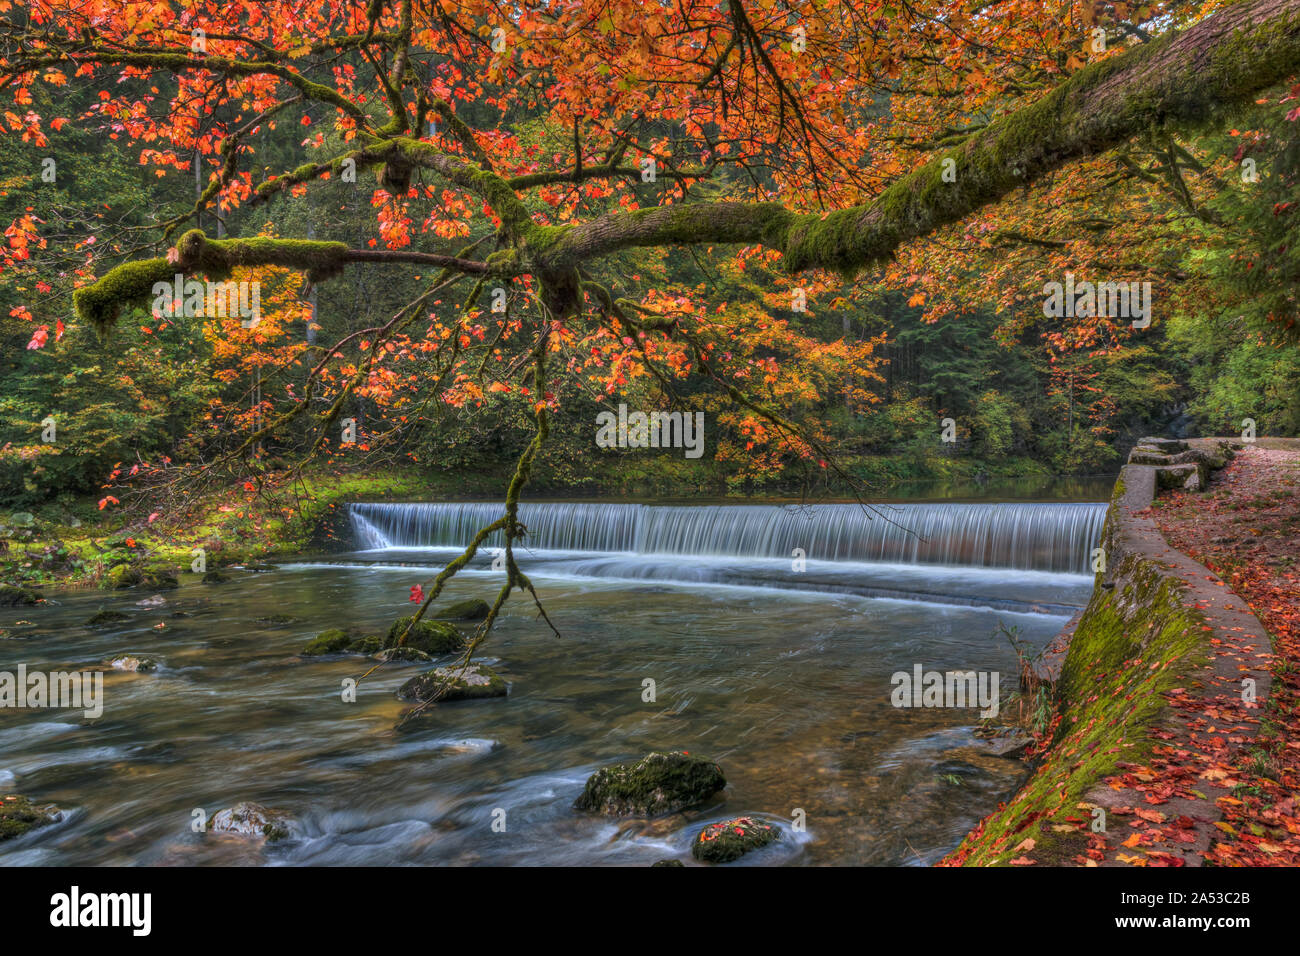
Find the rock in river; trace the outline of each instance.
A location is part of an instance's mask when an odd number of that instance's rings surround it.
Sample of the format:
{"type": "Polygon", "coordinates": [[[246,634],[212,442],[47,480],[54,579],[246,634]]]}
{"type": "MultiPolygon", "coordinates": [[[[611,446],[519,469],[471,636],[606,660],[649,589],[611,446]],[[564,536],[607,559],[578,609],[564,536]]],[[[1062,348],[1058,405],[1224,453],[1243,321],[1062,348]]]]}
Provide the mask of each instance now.
{"type": "Polygon", "coordinates": [[[481,620],[487,617],[490,611],[490,606],[484,601],[480,599],[470,599],[451,604],[432,616],[438,620],[481,620]]]}
{"type": "Polygon", "coordinates": [[[109,663],[113,669],[130,672],[148,673],[156,670],[158,666],[157,662],[149,658],[129,655],[124,655],[113,658],[109,663]]]}
{"type": "Polygon", "coordinates": [[[575,803],[575,809],[619,816],[635,815],[652,816],[675,812],[703,803],[726,786],[726,780],[719,766],[711,761],[682,751],[653,752],[635,762],[611,765],[598,770],[588,779],[584,791],[575,803]]]}
{"type": "Polygon", "coordinates": [[[404,617],[395,621],[389,630],[383,647],[396,647],[399,639],[411,624],[410,630],[402,647],[411,647],[431,655],[448,654],[462,649],[465,645],[465,638],[453,625],[440,621],[419,621],[412,623],[412,617],[404,617]]]}
{"type": "Polygon", "coordinates": [[[14,794],[0,795],[0,842],[20,836],[34,829],[57,822],[62,819],[62,812],[56,807],[48,805],[43,806],[32,804],[28,798],[14,794]]]}
{"type": "Polygon", "coordinates": [[[207,824],[208,832],[232,834],[242,836],[264,837],[268,842],[275,842],[290,837],[294,820],[289,814],[250,802],[242,802],[233,807],[218,811],[207,824]]]}
{"type": "Polygon", "coordinates": [[[698,833],[692,846],[692,854],[696,859],[710,863],[725,863],[733,861],[750,851],[766,845],[780,838],[780,830],[772,825],[751,817],[739,817],[706,826],[698,833]]]}
{"type": "Polygon", "coordinates": [[[17,586],[0,585],[0,606],[11,607],[33,605],[42,600],[41,594],[29,588],[17,586]]]}
{"type": "Polygon", "coordinates": [[[105,627],[115,624],[128,622],[132,619],[131,615],[120,611],[100,609],[86,621],[86,626],[91,627],[105,627]]]}
{"type": "Polygon", "coordinates": [[[440,702],[506,696],[508,689],[506,681],[487,666],[477,663],[472,663],[462,667],[455,665],[433,669],[409,680],[401,687],[398,693],[400,698],[424,701],[436,700],[440,702]]]}

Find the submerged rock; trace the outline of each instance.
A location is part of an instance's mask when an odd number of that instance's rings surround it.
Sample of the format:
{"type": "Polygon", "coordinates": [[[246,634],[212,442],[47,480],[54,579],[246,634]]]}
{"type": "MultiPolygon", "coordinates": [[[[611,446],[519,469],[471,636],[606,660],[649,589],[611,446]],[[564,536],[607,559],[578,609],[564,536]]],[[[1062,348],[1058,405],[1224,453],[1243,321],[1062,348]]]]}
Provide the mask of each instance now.
{"type": "Polygon", "coordinates": [[[0,842],[21,836],[33,829],[49,825],[61,820],[63,816],[61,809],[51,805],[35,805],[26,797],[16,794],[0,795],[0,842]]]}
{"type": "Polygon", "coordinates": [[[269,843],[289,838],[295,821],[289,814],[250,802],[242,802],[233,807],[218,811],[207,824],[208,832],[265,838],[269,843]]]}
{"type": "Polygon", "coordinates": [[[455,666],[436,668],[409,680],[399,689],[398,696],[404,699],[414,699],[424,702],[433,701],[448,702],[457,700],[507,696],[508,690],[507,683],[500,675],[483,664],[472,663],[463,667],[455,666]]]}
{"type": "Polygon", "coordinates": [[[114,658],[108,664],[116,670],[145,673],[155,671],[159,665],[152,658],[123,655],[114,658]]]}
{"type": "Polygon", "coordinates": [[[429,654],[412,647],[404,646],[384,649],[372,654],[373,658],[382,662],[427,662],[433,659],[429,654]]]}
{"type": "Polygon", "coordinates": [[[453,626],[442,621],[415,621],[412,626],[413,616],[397,619],[390,628],[383,644],[384,648],[395,647],[408,625],[412,625],[402,646],[415,648],[431,655],[447,654],[463,649],[466,642],[462,634],[453,626]]]}
{"type": "Polygon", "coordinates": [[[698,833],[692,846],[692,855],[698,860],[711,863],[727,863],[737,859],[746,853],[780,839],[780,830],[776,827],[750,817],[739,817],[706,826],[698,833]]]}
{"type": "Polygon", "coordinates": [[[89,627],[103,627],[118,623],[122,623],[132,620],[131,615],[123,612],[111,610],[101,609],[85,622],[85,625],[89,627]]]}
{"type": "Polygon", "coordinates": [[[451,604],[433,616],[437,620],[481,620],[487,617],[490,611],[490,607],[487,602],[480,599],[470,599],[451,604]]]}
{"type": "Polygon", "coordinates": [[[0,585],[0,606],[7,607],[34,605],[43,599],[40,593],[32,589],[20,586],[0,585]]]}
{"type": "Polygon", "coordinates": [[[684,867],[684,864],[680,860],[672,859],[661,859],[650,865],[653,867],[684,867]]]}
{"type": "Polygon", "coordinates": [[[155,594],[149,598],[144,599],[135,603],[136,607],[159,607],[167,605],[167,600],[159,594],[155,594]]]}
{"type": "Polygon", "coordinates": [[[206,572],[201,579],[201,583],[206,584],[214,584],[225,583],[231,580],[230,576],[219,570],[214,569],[206,572]]]}
{"type": "Polygon", "coordinates": [[[670,752],[653,752],[635,762],[611,765],[597,770],[588,780],[583,792],[574,804],[575,809],[619,816],[635,815],[652,816],[675,812],[703,803],[726,786],[725,776],[718,765],[704,758],[680,751],[670,752]]]}
{"type": "Polygon", "coordinates": [[[267,563],[256,562],[243,565],[244,569],[248,571],[261,573],[274,571],[279,569],[278,565],[267,563]]]}

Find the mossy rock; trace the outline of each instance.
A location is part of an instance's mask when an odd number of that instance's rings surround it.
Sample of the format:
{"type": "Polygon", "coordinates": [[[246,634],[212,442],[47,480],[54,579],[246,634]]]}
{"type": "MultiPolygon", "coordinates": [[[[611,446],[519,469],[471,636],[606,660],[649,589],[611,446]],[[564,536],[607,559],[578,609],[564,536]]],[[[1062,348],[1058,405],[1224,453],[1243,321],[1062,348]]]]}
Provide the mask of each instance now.
{"type": "Polygon", "coordinates": [[[348,650],[353,653],[365,654],[369,655],[374,654],[386,647],[385,639],[379,635],[368,635],[356,640],[349,646],[348,650]]]}
{"type": "Polygon", "coordinates": [[[34,829],[52,824],[62,819],[62,811],[51,805],[35,805],[26,797],[14,794],[0,795],[0,842],[21,836],[34,829]]]}
{"type": "Polygon", "coordinates": [[[704,803],[726,786],[725,776],[717,764],[686,752],[653,752],[635,762],[611,765],[597,770],[588,780],[583,792],[574,804],[575,809],[618,816],[654,816],[675,812],[704,803]]]}
{"type": "Polygon", "coordinates": [[[684,867],[684,864],[680,860],[672,859],[661,859],[650,865],[653,867],[684,867]]]}
{"type": "Polygon", "coordinates": [[[710,863],[726,863],[731,862],[751,851],[767,845],[780,838],[780,830],[772,825],[750,817],[741,817],[707,825],[698,833],[692,846],[692,854],[697,860],[710,863]]]}
{"type": "Polygon", "coordinates": [[[206,584],[217,584],[229,582],[231,577],[219,570],[214,569],[206,572],[201,579],[201,583],[206,584]]]}
{"type": "Polygon", "coordinates": [[[89,619],[85,622],[87,627],[104,627],[126,622],[132,619],[132,615],[118,611],[101,609],[89,619]]]}
{"type": "Polygon", "coordinates": [[[142,576],[142,582],[151,588],[158,589],[174,589],[179,587],[179,582],[174,568],[164,565],[152,565],[143,569],[142,576]]]}
{"type": "Polygon", "coordinates": [[[233,807],[218,811],[206,825],[209,832],[264,839],[268,842],[275,842],[290,838],[295,821],[289,814],[250,802],[241,802],[233,807]]]}
{"type": "Polygon", "coordinates": [[[454,603],[443,609],[434,616],[436,620],[481,620],[487,617],[490,612],[490,607],[487,602],[480,599],[470,599],[454,603]]]}
{"type": "Polygon", "coordinates": [[[124,563],[110,568],[101,581],[100,586],[105,589],[122,589],[137,586],[144,578],[140,571],[128,563],[124,563]]]}
{"type": "Polygon", "coordinates": [[[243,565],[244,569],[251,572],[263,573],[278,570],[280,566],[272,564],[256,562],[243,565]]]}
{"type": "Polygon", "coordinates": [[[507,683],[501,676],[487,666],[477,663],[472,663],[464,667],[454,666],[436,668],[407,681],[399,690],[399,697],[424,702],[435,700],[439,702],[507,696],[508,690],[507,683]]]}
{"type": "Polygon", "coordinates": [[[314,656],[345,652],[353,642],[353,638],[345,631],[341,629],[328,629],[318,634],[300,653],[304,656],[314,656]]]}
{"type": "MultiPolygon", "coordinates": [[[[414,623],[402,646],[414,648],[434,656],[451,653],[463,649],[466,643],[462,634],[453,626],[442,621],[425,621],[421,620],[414,623]]],[[[413,617],[405,617],[396,621],[390,628],[383,644],[384,648],[397,646],[397,642],[412,621],[413,617]]]]}
{"type": "Polygon", "coordinates": [[[40,593],[29,588],[18,586],[0,585],[0,606],[8,607],[33,605],[44,599],[40,593]]]}

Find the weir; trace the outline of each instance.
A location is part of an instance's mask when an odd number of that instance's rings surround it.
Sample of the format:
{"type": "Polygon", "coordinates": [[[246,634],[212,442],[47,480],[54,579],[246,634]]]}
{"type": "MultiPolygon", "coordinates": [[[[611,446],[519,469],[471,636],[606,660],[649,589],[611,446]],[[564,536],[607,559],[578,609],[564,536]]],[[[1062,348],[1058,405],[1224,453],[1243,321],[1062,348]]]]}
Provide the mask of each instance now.
{"type": "MultiPolygon", "coordinates": [[[[529,530],[524,546],[536,550],[758,558],[791,558],[797,548],[810,560],[952,565],[1090,574],[1090,554],[1100,540],[1106,505],[1041,503],[963,504],[946,503],[859,505],[855,504],[678,506],[619,503],[540,503],[521,504],[520,520],[529,530]]],[[[464,548],[479,529],[502,515],[503,506],[494,502],[439,503],[356,503],[349,510],[358,549],[464,548]]],[[[499,532],[487,541],[487,548],[503,545],[499,532]]]]}

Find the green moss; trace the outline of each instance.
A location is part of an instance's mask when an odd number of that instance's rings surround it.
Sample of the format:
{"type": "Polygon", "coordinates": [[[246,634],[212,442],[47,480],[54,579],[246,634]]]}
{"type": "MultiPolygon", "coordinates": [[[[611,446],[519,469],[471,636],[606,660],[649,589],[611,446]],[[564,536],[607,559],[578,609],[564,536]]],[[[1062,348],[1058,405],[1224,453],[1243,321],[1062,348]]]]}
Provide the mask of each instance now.
{"type": "Polygon", "coordinates": [[[1097,587],[1076,629],[1055,690],[1061,720],[1046,755],[1030,780],[1005,807],[992,815],[959,848],[967,865],[1007,864],[1016,854],[1012,849],[1027,835],[1036,839],[1035,857],[1041,862],[1063,862],[1083,850],[1085,830],[1066,818],[1089,817],[1077,807],[1088,791],[1119,769],[1119,763],[1141,763],[1152,752],[1167,703],[1161,694],[1185,683],[1190,673],[1207,662],[1198,638],[1205,618],[1185,601],[1182,586],[1155,564],[1137,555],[1128,555],[1114,569],[1114,588],[1097,587]],[[1074,832],[1056,831],[1051,826],[1072,827],[1074,832]]]}
{"type": "Polygon", "coordinates": [[[111,330],[122,308],[152,304],[154,284],[161,282],[172,283],[176,274],[203,273],[215,280],[226,281],[235,268],[270,265],[305,271],[312,282],[321,282],[339,273],[346,263],[347,245],[341,242],[264,238],[211,240],[201,230],[195,229],[185,233],[175,245],[180,258],[174,263],[162,258],[125,263],[111,270],[96,282],[74,293],[74,306],[79,318],[89,323],[103,336],[111,330]]]}
{"type": "Polygon", "coordinates": [[[454,620],[480,620],[486,618],[491,610],[487,602],[480,599],[469,599],[449,605],[434,615],[435,620],[447,621],[454,620]]]}
{"type": "Polygon", "coordinates": [[[615,764],[600,769],[589,778],[583,792],[575,803],[575,809],[612,815],[658,816],[702,804],[727,785],[720,767],[707,759],[684,752],[669,752],[653,752],[633,763],[615,764]]]}
{"type": "Polygon", "coordinates": [[[346,650],[354,639],[345,631],[341,629],[328,629],[318,634],[301,652],[303,656],[315,656],[342,652],[346,650]]]}
{"type": "Polygon", "coordinates": [[[144,306],[152,303],[155,283],[172,281],[179,268],[165,258],[156,258],[123,264],[111,270],[95,283],[75,291],[73,298],[75,311],[79,319],[88,323],[101,335],[106,335],[116,322],[120,309],[136,305],[144,306]]]}
{"type": "Polygon", "coordinates": [[[0,795],[0,842],[21,836],[34,829],[57,822],[63,817],[61,812],[57,807],[33,805],[28,798],[20,795],[0,795]]]}
{"type": "Polygon", "coordinates": [[[18,586],[0,585],[0,607],[8,607],[34,605],[43,599],[40,593],[30,588],[18,586]]]}
{"type": "Polygon", "coordinates": [[[142,573],[131,565],[124,563],[110,568],[101,579],[100,586],[105,589],[120,589],[134,587],[144,579],[142,573]]]}
{"type": "Polygon", "coordinates": [[[396,620],[390,628],[383,645],[386,648],[401,646],[411,647],[432,655],[446,654],[461,650],[466,643],[462,634],[453,626],[442,621],[413,621],[413,615],[396,620]]]}

